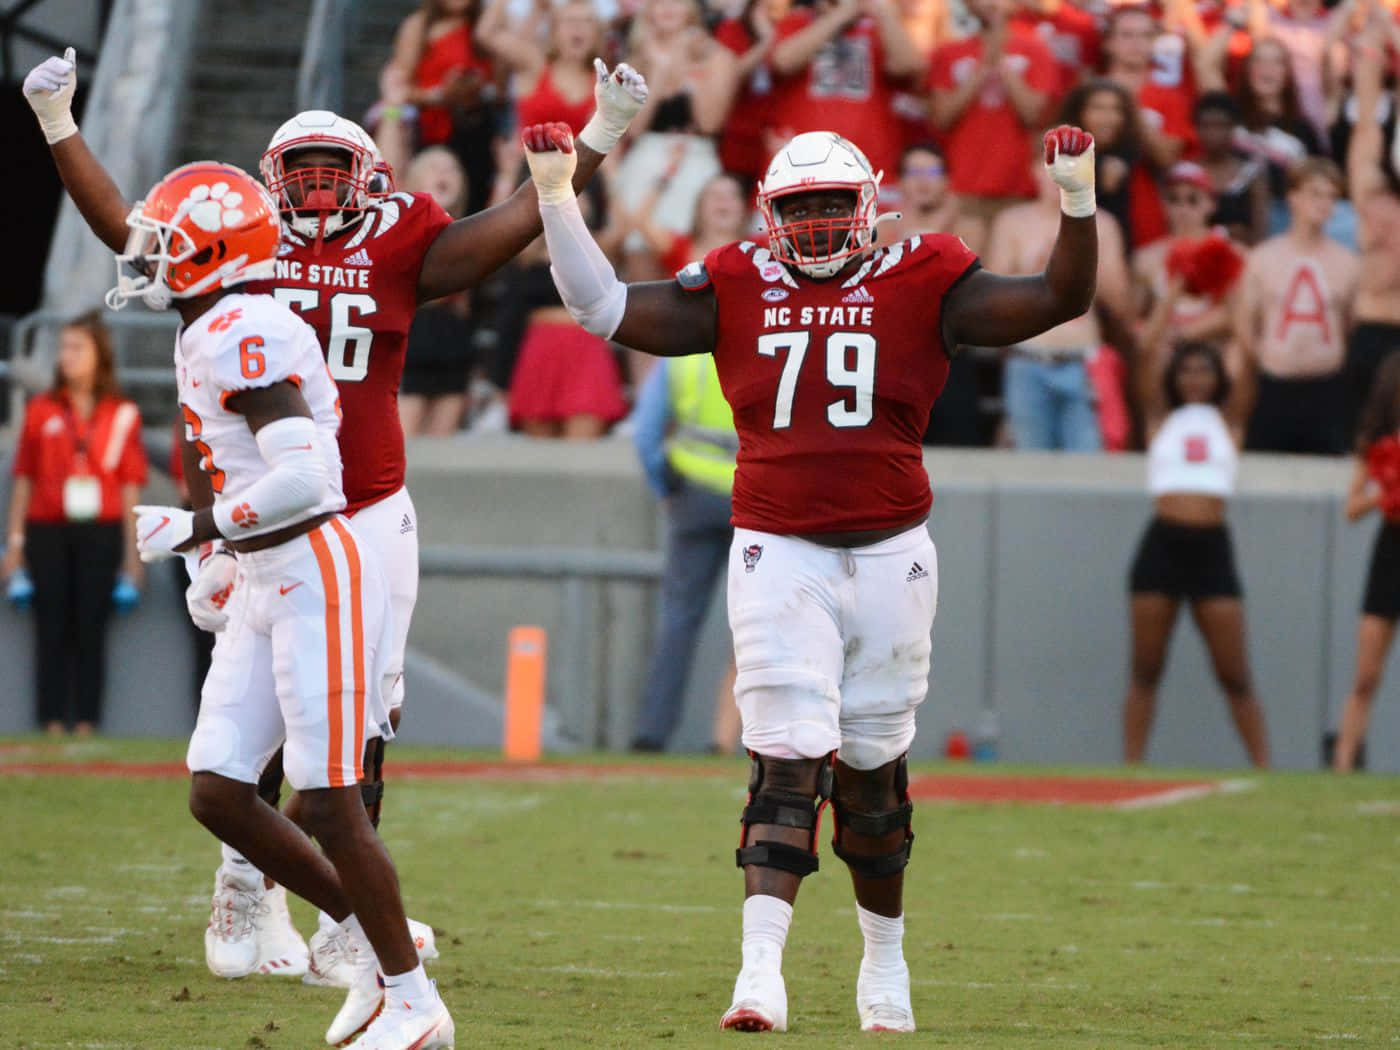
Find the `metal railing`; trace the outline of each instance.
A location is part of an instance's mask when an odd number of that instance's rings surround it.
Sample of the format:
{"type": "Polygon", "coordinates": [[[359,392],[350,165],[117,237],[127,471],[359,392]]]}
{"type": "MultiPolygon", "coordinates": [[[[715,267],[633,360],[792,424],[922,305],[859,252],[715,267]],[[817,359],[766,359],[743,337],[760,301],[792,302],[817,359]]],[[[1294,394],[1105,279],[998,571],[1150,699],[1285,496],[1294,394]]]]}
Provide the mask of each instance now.
{"type": "MultiPolygon", "coordinates": [[[[54,336],[73,317],[71,313],[55,310],[41,310],[19,318],[10,331],[8,360],[0,361],[0,378],[9,379],[10,420],[22,420],[27,396],[47,386],[51,375],[52,361],[47,348],[55,345],[55,339],[42,337],[54,336]]],[[[133,334],[166,333],[167,343],[171,345],[180,320],[175,312],[159,313],[145,311],[115,312],[107,311],[102,320],[114,333],[114,353],[119,383],[127,391],[137,387],[163,387],[173,392],[175,384],[174,363],[157,366],[130,365],[133,334]]]]}

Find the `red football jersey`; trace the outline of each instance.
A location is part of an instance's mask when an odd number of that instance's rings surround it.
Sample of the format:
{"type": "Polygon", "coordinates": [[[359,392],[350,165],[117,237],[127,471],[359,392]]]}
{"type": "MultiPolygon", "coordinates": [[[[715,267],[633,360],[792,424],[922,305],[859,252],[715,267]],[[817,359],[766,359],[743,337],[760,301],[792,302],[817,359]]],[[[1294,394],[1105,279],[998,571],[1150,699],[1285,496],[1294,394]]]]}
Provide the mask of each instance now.
{"type": "Polygon", "coordinates": [[[343,421],[339,436],[343,465],[343,486],[350,512],[388,497],[404,485],[406,463],[403,436],[397,408],[397,395],[404,365],[407,337],[418,302],[419,277],[426,251],[451,220],[447,213],[427,194],[396,193],[373,204],[349,234],[323,242],[319,249],[284,226],[275,279],[250,283],[245,290],[271,294],[298,313],[315,329],[339,392],[343,421]]]}
{"type": "Polygon", "coordinates": [[[805,278],[773,259],[767,248],[746,241],[721,247],[677,275],[683,287],[693,291],[712,285],[717,303],[716,365],[722,388],[732,409],[740,444],[733,495],[734,525],[783,535],[885,529],[928,513],[932,497],[920,446],[933,404],[947,379],[949,361],[941,335],[941,305],[946,292],[977,265],[976,257],[957,236],[921,235],[869,254],[854,273],[822,282],[805,278]]]}

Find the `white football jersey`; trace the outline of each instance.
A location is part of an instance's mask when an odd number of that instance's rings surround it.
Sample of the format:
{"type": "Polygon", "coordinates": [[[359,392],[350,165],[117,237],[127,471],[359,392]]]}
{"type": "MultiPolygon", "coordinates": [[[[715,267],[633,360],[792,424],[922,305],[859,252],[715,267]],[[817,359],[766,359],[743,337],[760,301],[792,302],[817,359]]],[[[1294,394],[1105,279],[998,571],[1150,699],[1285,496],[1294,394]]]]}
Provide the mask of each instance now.
{"type": "Polygon", "coordinates": [[[270,471],[244,416],[225,407],[227,399],[238,392],[290,380],[299,387],[311,411],[316,428],[317,450],[325,461],[331,481],[321,502],[292,519],[279,521],[272,530],[251,525],[238,538],[254,536],[345,507],[341,461],[337,437],[340,424],[339,396],[313,329],[270,295],[231,294],[224,297],[190,326],[182,328],[176,337],[175,356],[179,397],[186,438],[200,452],[202,469],[209,475],[216,505],[233,501],[270,471]]]}

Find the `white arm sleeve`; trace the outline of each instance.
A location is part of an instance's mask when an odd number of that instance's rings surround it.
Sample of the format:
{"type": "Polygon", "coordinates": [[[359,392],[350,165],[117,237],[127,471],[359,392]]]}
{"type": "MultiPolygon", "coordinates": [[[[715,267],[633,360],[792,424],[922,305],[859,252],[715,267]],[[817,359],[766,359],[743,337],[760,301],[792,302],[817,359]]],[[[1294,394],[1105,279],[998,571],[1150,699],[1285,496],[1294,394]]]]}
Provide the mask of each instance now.
{"type": "Polygon", "coordinates": [[[311,419],[303,417],[286,417],[267,424],[256,432],[255,439],[262,457],[271,470],[237,497],[222,501],[213,510],[214,523],[221,535],[231,538],[246,535],[249,527],[265,532],[317,506],[324,499],[330,479],[326,460],[318,448],[317,427],[311,419]],[[238,521],[233,518],[235,508],[245,508],[238,521]]]}
{"type": "Polygon", "coordinates": [[[569,313],[586,331],[609,340],[623,321],[628,287],[618,280],[611,264],[587,228],[575,197],[554,205],[541,201],[540,208],[554,282],[569,313]]]}

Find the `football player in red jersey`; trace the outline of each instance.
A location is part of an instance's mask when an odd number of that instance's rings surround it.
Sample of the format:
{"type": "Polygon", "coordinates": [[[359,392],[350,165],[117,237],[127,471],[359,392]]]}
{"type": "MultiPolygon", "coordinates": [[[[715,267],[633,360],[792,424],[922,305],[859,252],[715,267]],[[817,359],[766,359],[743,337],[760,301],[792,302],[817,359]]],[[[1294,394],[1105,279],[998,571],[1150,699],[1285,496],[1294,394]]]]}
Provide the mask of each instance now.
{"type": "MultiPolygon", "coordinates": [[[[410,323],[419,303],[475,287],[540,234],[541,222],[533,182],[527,182],[503,204],[454,222],[427,194],[396,193],[374,186],[384,167],[372,140],[357,124],[323,110],[296,114],[276,131],[262,159],[260,173],[281,208],[283,234],[275,278],[249,285],[250,292],[270,292],[314,327],[339,390],[345,423],[340,433],[347,510],[359,534],[376,549],[390,583],[396,635],[386,674],[394,727],[403,698],[403,652],[419,583],[416,513],[405,487],[405,451],[396,402],[410,323]]],[[[77,74],[71,47],[63,58],[51,57],[28,74],[23,91],[38,119],[66,189],[93,231],[117,252],[126,245],[129,205],[80,135],[70,110],[77,74]]],[[[248,912],[247,921],[212,921],[211,930],[258,937],[261,945],[254,967],[221,963],[215,956],[246,959],[247,951],[205,939],[209,968],[221,976],[239,977],[254,971],[305,976],[309,983],[347,984],[345,944],[325,918],[311,945],[311,972],[307,974],[307,949],[290,923],[280,889],[263,905],[258,895],[220,893],[216,885],[214,912],[228,904],[248,912]]],[[[610,72],[597,60],[596,111],[579,136],[578,185],[583,187],[647,97],[645,80],[625,64],[610,72]]],[[[383,743],[375,740],[365,754],[365,801],[377,826],[382,793],[383,743]]],[[[281,786],[280,756],[273,756],[259,793],[274,806],[281,786]]],[[[246,883],[245,861],[226,848],[218,887],[230,870],[246,883]]],[[[420,949],[433,956],[430,927],[413,923],[420,949]]],[[[198,455],[185,461],[187,478],[198,476],[198,455]]]]}
{"type": "Polygon", "coordinates": [[[925,526],[932,499],[919,442],[958,345],[1012,346],[1087,311],[1094,296],[1097,252],[1092,137],[1065,125],[1045,135],[1045,161],[1062,192],[1059,238],[1041,275],[1013,278],[987,273],[959,238],[924,234],[886,247],[874,243],[878,179],[858,147],[829,131],[800,134],[777,152],[759,188],[759,203],[768,225],[767,243],[740,242],[716,249],[668,281],[623,286],[582,222],[571,181],[573,158],[567,128],[553,123],[524,131],[556,284],[572,315],[592,333],[662,357],[712,352],[740,439],[733,499],[735,533],[728,571],[728,605],[738,671],[735,692],[752,765],[737,862],[745,873],[742,966],[722,1027],[747,1031],[784,1030],[788,1013],[781,961],[800,878],[816,870],[818,817],[828,799],[835,815],[834,850],[850,869],[865,946],[855,996],[863,1030],[914,1030],[903,943],[903,875],[912,842],[906,756],[914,735],[914,711],[926,695],[937,588],[936,553],[925,526]]]}

